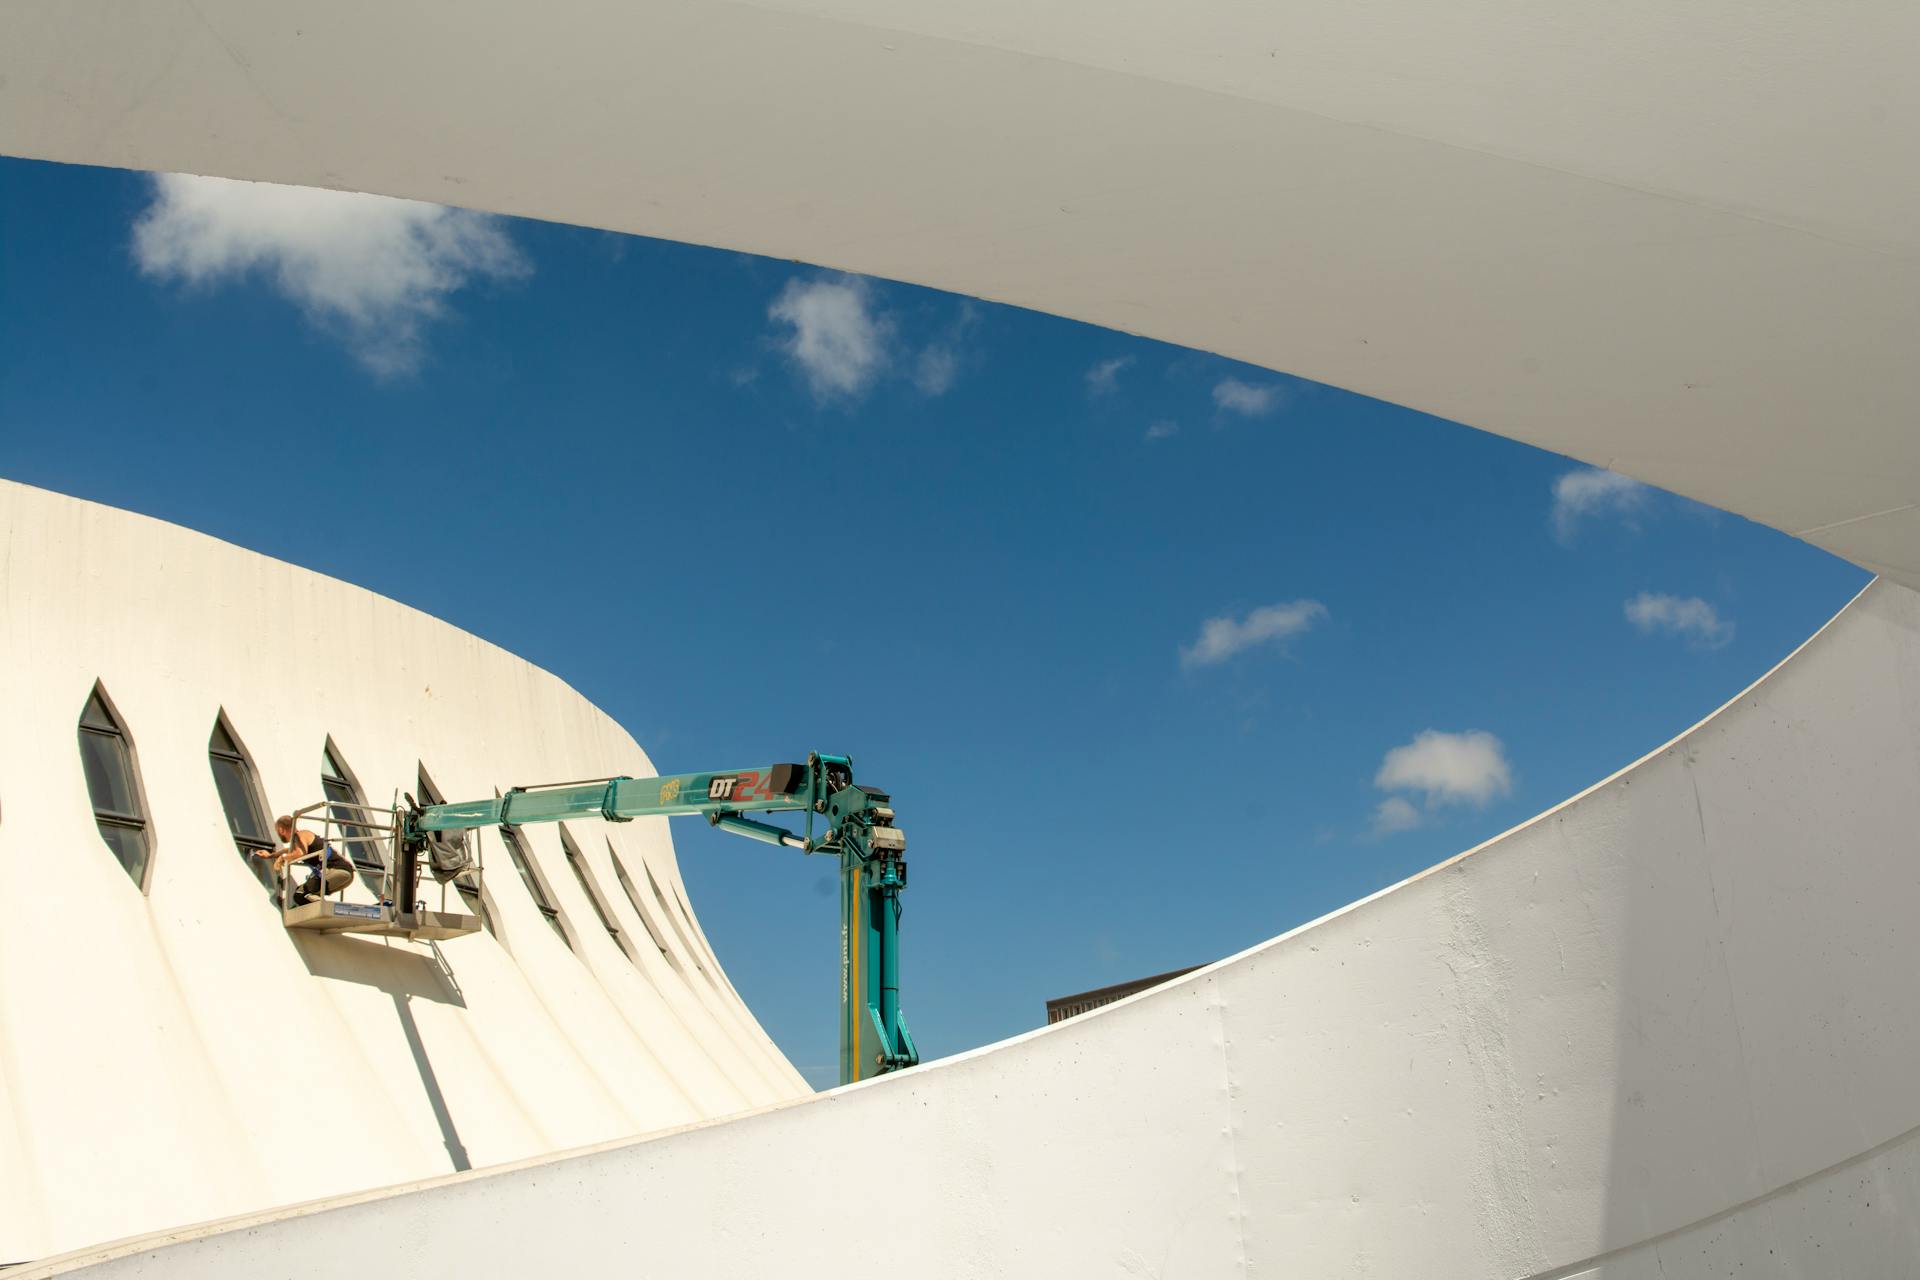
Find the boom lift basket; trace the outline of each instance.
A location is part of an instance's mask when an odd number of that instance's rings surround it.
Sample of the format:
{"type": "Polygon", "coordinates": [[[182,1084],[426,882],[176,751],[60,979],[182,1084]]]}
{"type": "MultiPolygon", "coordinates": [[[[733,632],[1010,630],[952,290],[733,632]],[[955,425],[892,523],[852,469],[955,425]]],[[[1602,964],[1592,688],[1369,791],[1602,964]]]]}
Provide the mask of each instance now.
{"type": "Polygon", "coordinates": [[[328,854],[323,863],[335,857],[354,862],[346,849],[384,849],[378,902],[347,902],[345,894],[357,877],[349,875],[337,890],[327,887],[325,865],[317,873],[317,892],[300,895],[298,881],[306,868],[298,861],[280,869],[277,895],[285,928],[318,932],[345,933],[424,940],[442,940],[477,932],[483,925],[477,916],[447,909],[447,886],[457,878],[478,894],[484,880],[480,856],[466,850],[464,841],[442,841],[430,850],[431,869],[440,889],[439,908],[429,910],[421,896],[419,851],[403,848],[401,811],[329,800],[307,806],[292,813],[295,830],[307,829],[321,836],[328,854]]]}

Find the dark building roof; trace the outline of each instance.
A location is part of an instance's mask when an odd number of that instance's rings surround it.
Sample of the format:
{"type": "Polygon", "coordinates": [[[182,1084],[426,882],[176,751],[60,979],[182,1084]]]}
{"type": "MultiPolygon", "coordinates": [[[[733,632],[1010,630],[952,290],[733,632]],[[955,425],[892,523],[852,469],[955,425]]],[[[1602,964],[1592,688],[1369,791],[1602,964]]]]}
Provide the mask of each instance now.
{"type": "Polygon", "coordinates": [[[1046,1001],[1047,1023],[1052,1024],[1105,1005],[1192,972],[1202,966],[1190,966],[1184,968],[1046,1001]]]}

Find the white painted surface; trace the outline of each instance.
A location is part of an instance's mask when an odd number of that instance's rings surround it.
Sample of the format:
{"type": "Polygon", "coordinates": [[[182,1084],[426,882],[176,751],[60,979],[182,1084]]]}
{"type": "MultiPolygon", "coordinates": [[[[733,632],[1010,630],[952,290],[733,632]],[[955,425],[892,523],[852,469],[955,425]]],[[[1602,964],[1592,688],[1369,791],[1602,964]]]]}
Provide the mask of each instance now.
{"type": "MultiPolygon", "coordinates": [[[[13,154],[368,190],[771,253],[1026,305],[1285,369],[1604,464],[1791,532],[1920,586],[1920,171],[1907,161],[1920,117],[1920,10],[1905,4],[1544,3],[1189,5],[838,0],[479,3],[17,0],[0,13],[0,149],[13,154]]],[[[645,1265],[662,1275],[807,1275],[897,1265],[923,1275],[1651,1276],[1915,1274],[1920,1040],[1912,998],[1920,777],[1920,604],[1884,582],[1753,692],[1641,765],[1468,857],[1164,990],[1006,1045],[724,1126],[251,1223],[247,1229],[116,1251],[98,1275],[358,1275],[375,1259],[398,1272],[496,1274],[645,1265]]],[[[56,1079],[24,1036],[61,1010],[15,971],[56,944],[50,924],[0,932],[8,1141],[31,1152],[0,1187],[55,1242],[102,1230],[112,1210],[45,1203],[46,1185],[139,1199],[162,1166],[101,1167],[111,1127],[85,1115],[38,1116],[35,1091],[112,1091],[106,1072],[56,1079]]],[[[110,1026],[159,1009],[247,1067],[306,1056],[342,1064],[394,1034],[333,983],[353,1053],[313,1028],[259,1032],[210,1019],[237,966],[175,907],[165,952],[184,980],[100,964],[101,1017],[52,1061],[103,1061],[110,1026]]],[[[194,1188],[269,1181],[276,1201],[432,1162],[437,1135],[414,1128],[392,1155],[254,1172],[246,1143],[192,1146],[253,1077],[168,1076],[170,1115],[136,1123],[187,1143],[158,1211],[177,1223],[236,1202],[194,1188]]],[[[499,1088],[551,1144],[603,1135],[674,1092],[630,1049],[596,1076],[575,1060],[558,1096],[499,1088]]],[[[555,947],[523,962],[516,1030],[551,1010],[560,1041],[621,1044],[604,1005],[555,947]]],[[[317,695],[279,672],[235,722],[279,780],[306,769],[317,695]]],[[[403,645],[356,669],[415,709],[405,725],[368,723],[355,768],[403,777],[442,713],[405,689],[410,658],[403,645]]],[[[149,666],[141,716],[171,724],[195,660],[164,633],[122,639],[149,666]]],[[[611,732],[585,708],[525,713],[547,764],[611,732]]],[[[111,632],[113,609],[35,606],[13,634],[111,632]]],[[[19,858],[10,776],[24,751],[7,732],[0,851],[19,858]]],[[[490,1152],[542,1149],[493,1115],[490,1152]]],[[[35,724],[78,703],[33,693],[35,724]]],[[[160,934],[155,905],[111,924],[160,934]]],[[[90,901],[128,886],[95,872],[90,901]]],[[[218,921],[249,908],[239,886],[218,921]]]]}
{"type": "Polygon", "coordinates": [[[1380,397],[1618,469],[1796,534],[1863,565],[1920,586],[1920,167],[1910,163],[1920,122],[1920,7],[1901,0],[1689,0],[1384,3],[1107,0],[635,0],[631,3],[401,0],[15,0],[0,9],[0,152],[53,159],[366,190],[741,249],[944,287],[1210,350],[1380,397]]]}
{"type": "Polygon", "coordinates": [[[319,753],[330,736],[375,804],[413,787],[420,762],[450,799],[489,795],[496,786],[654,770],[629,736],[557,679],[451,626],[364,591],[150,519],[0,481],[0,857],[9,908],[0,935],[0,1263],[35,1257],[118,1236],[451,1171],[457,1145],[475,1168],[735,1112],[806,1093],[805,1086],[730,991],[662,960],[614,882],[605,835],[646,892],[643,861],[670,895],[679,880],[665,821],[586,825],[574,833],[638,959],[617,950],[564,865],[553,827],[525,832],[579,952],[569,951],[544,924],[493,832],[485,833],[488,897],[502,937],[474,934],[439,946],[292,935],[234,848],[214,785],[207,742],[222,708],[258,768],[272,812],[320,800],[319,753]],[[99,679],[133,739],[156,838],[147,894],[133,883],[97,834],[76,743],[79,712],[99,679]],[[451,1132],[435,1119],[436,1088],[451,1132]]]}
{"type": "Polygon", "coordinates": [[[1796,655],[1700,726],[1611,779],[1489,844],[1329,917],[1161,989],[1001,1045],[722,1125],[188,1237],[165,1248],[152,1241],[69,1260],[92,1277],[358,1276],[373,1258],[398,1274],[594,1274],[643,1262],[650,1275],[734,1277],[837,1274],[881,1256],[908,1275],[1561,1277],[1906,1276],[1920,1264],[1920,1011],[1912,998],[1920,899],[1920,595],[1885,582],[1870,589],[1796,655]]]}

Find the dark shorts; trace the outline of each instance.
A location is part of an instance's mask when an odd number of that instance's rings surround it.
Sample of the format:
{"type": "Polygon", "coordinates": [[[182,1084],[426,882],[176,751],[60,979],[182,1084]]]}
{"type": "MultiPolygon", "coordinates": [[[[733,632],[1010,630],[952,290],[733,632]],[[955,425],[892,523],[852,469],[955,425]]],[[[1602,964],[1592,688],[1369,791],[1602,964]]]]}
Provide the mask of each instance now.
{"type": "Polygon", "coordinates": [[[291,864],[307,872],[299,886],[298,897],[303,901],[308,900],[322,892],[337,892],[351,883],[354,870],[351,861],[330,847],[324,847],[291,864]]]}
{"type": "Polygon", "coordinates": [[[330,868],[342,868],[352,872],[352,862],[329,845],[323,845],[295,862],[297,866],[318,869],[323,863],[330,868]]]}

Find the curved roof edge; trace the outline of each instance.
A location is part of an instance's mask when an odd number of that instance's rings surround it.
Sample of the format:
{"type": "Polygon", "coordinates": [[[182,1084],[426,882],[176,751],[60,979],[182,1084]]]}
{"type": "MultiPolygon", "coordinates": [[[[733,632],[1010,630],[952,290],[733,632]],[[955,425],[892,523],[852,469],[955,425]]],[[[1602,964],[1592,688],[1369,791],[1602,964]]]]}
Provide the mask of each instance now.
{"type": "MultiPolygon", "coordinates": [[[[461,638],[529,670],[600,715],[600,709],[562,677],[494,642],[438,615],[356,583],[242,545],[212,533],[157,516],[0,476],[0,501],[7,501],[7,489],[23,495],[38,495],[124,519],[148,523],[166,531],[169,536],[197,540],[237,556],[243,556],[316,581],[409,615],[426,619],[461,638]]],[[[625,734],[630,745],[652,764],[650,756],[617,721],[605,717],[625,734]]]]}
{"type": "Polygon", "coordinates": [[[1774,7],[1761,22],[1738,0],[1630,16],[1570,0],[1531,5],[1523,24],[1498,0],[1379,12],[1333,0],[1191,9],[1074,0],[1041,12],[1003,0],[789,0],[765,5],[689,0],[471,7],[455,40],[427,0],[376,6],[288,7],[227,0],[151,4],[134,21],[109,0],[28,0],[0,14],[0,152],[45,159],[362,190],[742,250],[959,291],[1218,353],[1398,403],[1598,464],[1776,527],[1910,585],[1920,584],[1920,241],[1920,174],[1903,164],[1920,99],[1900,51],[1920,46],[1920,11],[1892,4],[1856,9],[1840,24],[1821,5],[1774,7]]]}

